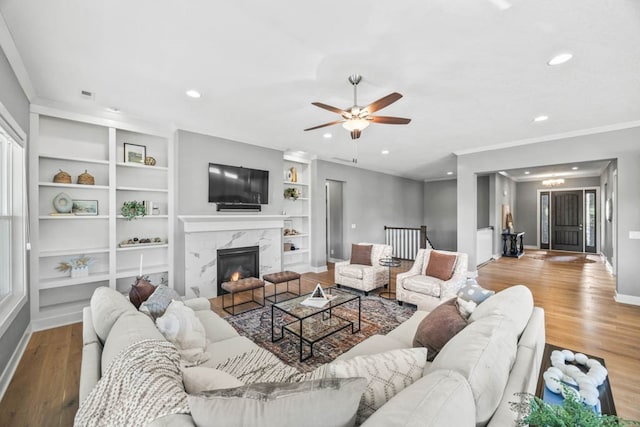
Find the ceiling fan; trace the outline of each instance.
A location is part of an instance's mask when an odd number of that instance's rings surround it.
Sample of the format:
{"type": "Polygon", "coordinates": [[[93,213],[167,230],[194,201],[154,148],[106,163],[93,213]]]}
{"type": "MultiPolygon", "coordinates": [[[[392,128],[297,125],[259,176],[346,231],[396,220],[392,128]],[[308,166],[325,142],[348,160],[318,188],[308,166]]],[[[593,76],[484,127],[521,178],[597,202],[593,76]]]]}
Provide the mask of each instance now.
{"type": "Polygon", "coordinates": [[[357,101],[357,85],[362,81],[362,76],[358,74],[354,74],[348,77],[348,81],[353,85],[354,91],[354,102],[353,106],[345,110],[318,102],[311,103],[316,106],[341,115],[342,119],[305,129],[304,131],[312,130],[341,123],[344,128],[350,131],[351,137],[354,140],[360,137],[362,132],[371,122],[383,124],[408,124],[412,119],[395,117],[381,116],[373,116],[371,114],[395,102],[403,96],[396,92],[390,94],[377,100],[365,107],[358,106],[357,101]]]}

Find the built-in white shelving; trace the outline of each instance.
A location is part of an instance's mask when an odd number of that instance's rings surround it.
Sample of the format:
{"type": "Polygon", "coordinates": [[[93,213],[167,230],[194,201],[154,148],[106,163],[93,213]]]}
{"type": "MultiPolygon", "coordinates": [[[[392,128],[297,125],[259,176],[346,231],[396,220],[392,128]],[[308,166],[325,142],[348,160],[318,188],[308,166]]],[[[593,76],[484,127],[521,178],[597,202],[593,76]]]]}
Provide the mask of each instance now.
{"type": "Polygon", "coordinates": [[[154,128],[35,105],[32,104],[30,120],[30,206],[35,215],[31,216],[31,311],[34,329],[41,329],[81,320],[81,312],[97,287],[106,286],[125,292],[138,276],[140,259],[143,255],[143,274],[149,274],[173,287],[173,176],[173,137],[170,128],[154,128]],[[97,201],[98,215],[50,215],[54,210],[52,200],[61,192],[67,193],[74,200],[97,201]],[[123,203],[131,200],[152,202],[160,213],[126,221],[120,212],[123,203]],[[57,270],[59,264],[83,255],[90,257],[89,276],[70,278],[70,273],[57,270]],[[146,146],[146,156],[156,158],[155,166],[125,161],[124,143],[146,146]],[[74,179],[85,171],[94,177],[96,185],[53,183],[53,177],[61,170],[66,172],[74,179]],[[163,244],[119,248],[120,242],[135,238],[162,238],[163,244]]]}
{"type": "Polygon", "coordinates": [[[297,249],[283,252],[283,266],[285,270],[291,270],[301,273],[311,271],[310,253],[311,241],[310,231],[311,209],[311,161],[294,155],[284,154],[284,170],[285,178],[283,182],[285,188],[291,187],[298,189],[300,195],[297,199],[285,198],[283,204],[283,209],[287,218],[285,222],[285,228],[297,230],[297,234],[283,235],[283,243],[292,245],[297,249]],[[290,171],[293,167],[296,171],[295,175],[290,171]]]}

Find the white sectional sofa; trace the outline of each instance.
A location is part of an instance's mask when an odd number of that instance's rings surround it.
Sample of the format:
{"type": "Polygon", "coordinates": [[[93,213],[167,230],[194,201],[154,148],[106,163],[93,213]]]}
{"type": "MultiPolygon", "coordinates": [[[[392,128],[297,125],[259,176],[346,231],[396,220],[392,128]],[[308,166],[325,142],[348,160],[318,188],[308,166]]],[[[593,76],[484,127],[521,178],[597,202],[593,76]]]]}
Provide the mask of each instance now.
{"type": "MultiPolygon", "coordinates": [[[[420,426],[482,426],[503,427],[516,425],[516,414],[509,409],[509,402],[517,400],[513,393],[534,392],[545,341],[544,310],[533,307],[533,299],[528,288],[518,285],[498,293],[478,306],[471,316],[469,325],[450,340],[432,362],[426,364],[423,377],[397,394],[362,424],[367,427],[420,426]]],[[[92,310],[88,307],[84,309],[83,338],[84,343],[80,387],[80,401],[81,405],[116,355],[131,344],[146,339],[163,339],[150,318],[132,309],[107,310],[108,316],[117,317],[109,331],[102,327],[94,328],[92,310]]],[[[241,336],[224,320],[211,311],[208,300],[201,298],[185,302],[192,308],[204,326],[209,343],[207,349],[213,359],[209,364],[222,361],[257,348],[256,344],[241,336]]],[[[339,357],[345,359],[412,346],[413,337],[420,322],[428,313],[419,310],[408,320],[387,335],[374,335],[339,357]]],[[[188,414],[167,415],[152,422],[150,426],[195,426],[193,420],[188,414]]]]}

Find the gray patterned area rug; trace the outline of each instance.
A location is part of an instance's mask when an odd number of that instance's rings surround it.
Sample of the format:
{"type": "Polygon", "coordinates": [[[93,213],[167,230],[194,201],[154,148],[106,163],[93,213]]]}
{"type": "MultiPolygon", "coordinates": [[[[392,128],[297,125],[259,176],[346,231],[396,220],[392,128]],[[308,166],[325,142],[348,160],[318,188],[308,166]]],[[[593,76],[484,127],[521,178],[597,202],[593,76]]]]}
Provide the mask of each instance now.
{"type": "MultiPolygon", "coordinates": [[[[307,372],[323,364],[333,361],[336,357],[345,352],[368,337],[377,334],[386,334],[413,315],[415,308],[410,306],[399,306],[396,301],[391,301],[375,296],[361,296],[361,331],[351,334],[351,328],[347,328],[321,340],[313,345],[313,357],[303,362],[299,362],[299,339],[291,333],[285,332],[282,340],[271,343],[271,305],[234,316],[229,316],[225,318],[240,334],[246,336],[258,345],[270,351],[288,365],[296,368],[302,372],[307,372]]],[[[340,307],[334,309],[340,316],[357,321],[357,304],[351,302],[346,308],[340,307]]],[[[309,346],[304,344],[304,355],[309,353],[309,346]]],[[[276,315],[276,325],[281,324],[281,319],[276,315]]],[[[276,328],[277,336],[280,328],[276,328]]],[[[280,313],[278,309],[274,312],[280,313]]]]}

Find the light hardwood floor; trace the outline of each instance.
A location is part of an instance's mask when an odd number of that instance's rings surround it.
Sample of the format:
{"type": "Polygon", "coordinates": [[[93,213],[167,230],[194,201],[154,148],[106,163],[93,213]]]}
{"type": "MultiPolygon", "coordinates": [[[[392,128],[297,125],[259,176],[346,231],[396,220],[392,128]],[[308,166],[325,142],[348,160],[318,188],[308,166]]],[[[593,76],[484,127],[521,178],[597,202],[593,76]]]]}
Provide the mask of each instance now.
{"type": "MultiPolygon", "coordinates": [[[[614,302],[615,282],[597,256],[588,256],[597,262],[583,264],[551,262],[538,259],[538,252],[530,251],[521,259],[504,258],[481,267],[478,280],[484,287],[498,291],[516,283],[525,284],[532,290],[536,305],[543,307],[546,313],[546,333],[548,342],[603,357],[608,367],[618,414],[626,418],[640,419],[640,327],[640,307],[620,304],[614,302]]],[[[79,323],[33,334],[8,390],[0,404],[0,426],[71,426],[77,407],[82,338],[81,325],[79,323]]],[[[326,286],[332,283],[332,271],[320,274],[310,273],[303,275],[303,292],[310,292],[318,281],[326,286]]],[[[222,313],[219,299],[214,299],[211,306],[214,311],[222,313]]],[[[395,272],[410,268],[410,263],[405,263],[395,272]]]]}

